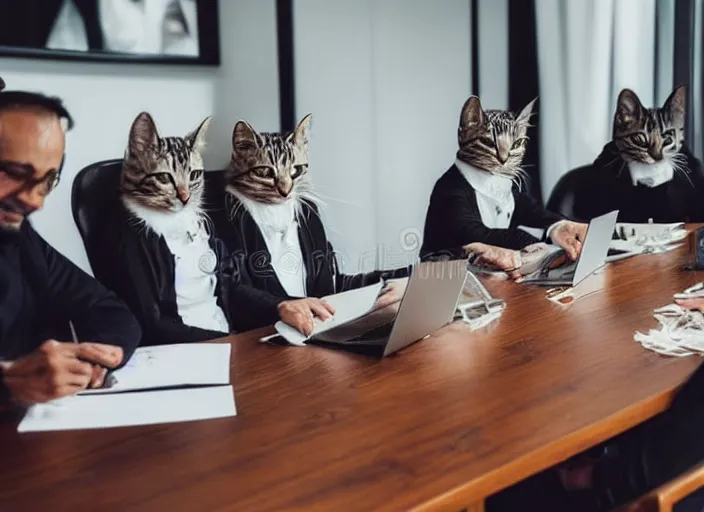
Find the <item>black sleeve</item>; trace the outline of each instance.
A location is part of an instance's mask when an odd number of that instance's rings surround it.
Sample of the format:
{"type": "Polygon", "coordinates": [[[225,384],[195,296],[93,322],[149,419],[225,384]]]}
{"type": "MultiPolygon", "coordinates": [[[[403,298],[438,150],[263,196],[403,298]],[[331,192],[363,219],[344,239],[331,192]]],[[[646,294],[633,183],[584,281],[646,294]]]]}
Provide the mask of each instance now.
{"type": "Polygon", "coordinates": [[[233,257],[229,256],[223,242],[216,238],[211,238],[211,246],[217,255],[219,266],[218,285],[223,302],[228,311],[232,329],[237,332],[241,332],[271,325],[279,320],[278,305],[282,302],[292,298],[275,296],[265,291],[255,288],[249,284],[250,280],[246,277],[246,266],[238,263],[233,257]]]}
{"type": "Polygon", "coordinates": [[[382,279],[387,280],[404,278],[410,276],[411,266],[398,268],[393,270],[381,271],[374,271],[365,273],[351,274],[342,274],[339,270],[332,245],[328,241],[328,251],[333,265],[335,280],[335,289],[337,293],[378,283],[382,279]]]}
{"type": "Polygon", "coordinates": [[[119,346],[124,350],[124,363],[129,359],[139,343],[141,336],[140,326],[123,302],[96,280],[81,270],[48,244],[35,231],[29,230],[31,243],[35,245],[35,249],[41,252],[47,268],[47,288],[50,302],[60,316],[72,320],[79,340],[96,342],[119,346]]]}
{"type": "Polygon", "coordinates": [[[167,305],[165,291],[173,283],[165,283],[173,273],[173,260],[167,249],[163,248],[156,237],[124,232],[113,255],[111,286],[128,305],[137,317],[144,330],[142,345],[158,345],[191,342],[206,341],[226,336],[228,334],[185,325],[177,312],[167,305]]]}
{"type": "Polygon", "coordinates": [[[539,201],[525,191],[515,194],[515,209],[512,221],[512,225],[535,228],[546,229],[555,223],[565,219],[562,216],[547,210],[543,206],[539,201]]]}
{"type": "MultiPolygon", "coordinates": [[[[504,248],[519,250],[538,241],[534,236],[516,227],[511,227],[504,229],[493,229],[484,225],[475,198],[469,198],[461,193],[446,195],[445,204],[444,221],[436,228],[447,231],[452,242],[446,249],[459,253],[459,248],[471,243],[478,242],[504,248]]],[[[514,217],[520,212],[521,205],[517,202],[514,217]]]]}

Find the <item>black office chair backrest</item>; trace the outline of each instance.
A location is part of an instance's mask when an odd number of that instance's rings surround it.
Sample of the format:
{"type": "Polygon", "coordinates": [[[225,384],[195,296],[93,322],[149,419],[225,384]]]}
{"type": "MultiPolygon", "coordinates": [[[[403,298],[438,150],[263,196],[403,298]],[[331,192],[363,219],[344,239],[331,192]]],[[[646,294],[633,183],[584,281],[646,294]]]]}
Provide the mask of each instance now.
{"type": "MultiPolygon", "coordinates": [[[[101,252],[101,240],[104,240],[104,232],[107,227],[116,225],[116,216],[123,215],[119,199],[119,185],[123,159],[112,159],[89,165],[78,173],[73,182],[71,201],[73,217],[83,241],[95,277],[101,280],[102,269],[100,256],[101,252]]],[[[205,175],[204,209],[208,212],[224,210],[224,171],[207,171],[205,175]]]]}
{"type": "Polygon", "coordinates": [[[581,220],[575,210],[575,205],[579,200],[581,192],[589,190],[588,183],[590,183],[592,165],[588,165],[576,168],[563,175],[553,189],[546,206],[548,210],[562,215],[570,219],[581,220]]]}

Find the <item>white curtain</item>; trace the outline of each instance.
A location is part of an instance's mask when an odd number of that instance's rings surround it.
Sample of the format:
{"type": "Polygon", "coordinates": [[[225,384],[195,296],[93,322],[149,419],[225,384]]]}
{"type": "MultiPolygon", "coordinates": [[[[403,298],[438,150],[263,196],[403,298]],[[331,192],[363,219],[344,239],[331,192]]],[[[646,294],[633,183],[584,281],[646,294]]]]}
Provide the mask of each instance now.
{"type": "Polygon", "coordinates": [[[540,97],[540,130],[541,180],[543,196],[546,200],[560,177],[571,169],[592,162],[611,138],[611,126],[617,96],[622,88],[627,87],[635,91],[645,106],[654,105],[657,80],[655,73],[656,0],[536,0],[536,11],[540,97]]]}

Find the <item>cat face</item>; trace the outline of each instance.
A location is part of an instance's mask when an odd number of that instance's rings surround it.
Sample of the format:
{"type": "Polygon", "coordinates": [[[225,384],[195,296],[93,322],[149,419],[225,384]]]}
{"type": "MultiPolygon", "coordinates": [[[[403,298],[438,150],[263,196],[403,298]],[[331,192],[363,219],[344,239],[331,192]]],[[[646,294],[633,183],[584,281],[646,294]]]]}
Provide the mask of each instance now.
{"type": "Polygon", "coordinates": [[[122,169],[121,188],[123,198],[129,198],[146,207],[158,210],[176,212],[188,206],[200,207],[204,186],[204,167],[200,152],[205,144],[205,135],[211,118],[206,118],[195,131],[183,138],[177,137],[160,137],[152,117],[144,111],[135,120],[130,130],[129,143],[122,169]]]}
{"type": "Polygon", "coordinates": [[[613,125],[613,139],[623,158],[627,161],[651,164],[665,160],[670,160],[679,152],[684,140],[686,90],[684,86],[679,86],[673,91],[664,104],[662,108],[645,109],[635,93],[629,89],[623,89],[619,95],[613,125]]]}
{"type": "Polygon", "coordinates": [[[513,178],[520,174],[522,161],[524,156],[528,140],[527,131],[535,100],[531,101],[518,115],[508,111],[490,110],[484,111],[481,106],[479,98],[475,96],[471,96],[464,105],[462,109],[458,131],[458,137],[459,149],[457,155],[459,159],[479,169],[498,174],[506,175],[513,178]]]}
{"type": "Polygon", "coordinates": [[[312,118],[310,114],[301,120],[292,134],[258,133],[246,121],[239,121],[233,129],[232,154],[230,163],[226,176],[226,188],[231,193],[238,193],[258,202],[272,204],[285,202],[299,195],[299,190],[305,181],[308,167],[308,136],[312,118]]]}

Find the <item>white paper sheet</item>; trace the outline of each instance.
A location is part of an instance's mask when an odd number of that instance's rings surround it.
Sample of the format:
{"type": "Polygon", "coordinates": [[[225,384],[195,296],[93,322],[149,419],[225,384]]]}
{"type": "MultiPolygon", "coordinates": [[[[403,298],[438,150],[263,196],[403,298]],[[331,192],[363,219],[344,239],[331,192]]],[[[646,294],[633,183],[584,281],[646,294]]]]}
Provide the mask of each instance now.
{"type": "MultiPolygon", "coordinates": [[[[335,316],[325,321],[317,319],[311,336],[321,333],[361,317],[371,311],[384,284],[381,280],[379,283],[361,288],[325,297],[323,298],[335,309],[335,316]]],[[[304,345],[309,338],[292,327],[280,321],[275,324],[276,331],[290,343],[296,345],[304,345]]]]}
{"type": "Polygon", "coordinates": [[[191,421],[236,416],[236,410],[232,385],[212,387],[90,396],[74,396],[30,407],[18,427],[18,432],[49,431],[103,428],[191,421]]]}
{"type": "Polygon", "coordinates": [[[117,382],[113,387],[82,391],[80,395],[98,394],[171,387],[191,385],[221,385],[230,383],[230,359],[231,345],[227,343],[198,343],[196,344],[180,344],[138,348],[125,366],[112,374],[117,382]]]}

